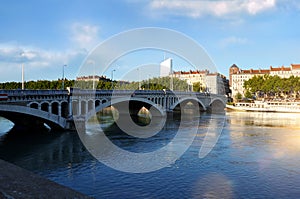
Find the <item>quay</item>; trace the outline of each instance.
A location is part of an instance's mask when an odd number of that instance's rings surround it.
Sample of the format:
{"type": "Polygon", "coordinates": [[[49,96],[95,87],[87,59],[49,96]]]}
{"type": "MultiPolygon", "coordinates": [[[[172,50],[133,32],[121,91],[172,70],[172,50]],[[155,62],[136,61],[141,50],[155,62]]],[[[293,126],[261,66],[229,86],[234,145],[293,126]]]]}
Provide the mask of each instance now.
{"type": "Polygon", "coordinates": [[[58,198],[56,199],[64,198],[68,199],[68,198],[72,199],[76,198],[77,199],[90,199],[90,197],[71,189],[44,178],[24,169],[0,159],[0,198],[8,199],[35,198],[58,198]]]}

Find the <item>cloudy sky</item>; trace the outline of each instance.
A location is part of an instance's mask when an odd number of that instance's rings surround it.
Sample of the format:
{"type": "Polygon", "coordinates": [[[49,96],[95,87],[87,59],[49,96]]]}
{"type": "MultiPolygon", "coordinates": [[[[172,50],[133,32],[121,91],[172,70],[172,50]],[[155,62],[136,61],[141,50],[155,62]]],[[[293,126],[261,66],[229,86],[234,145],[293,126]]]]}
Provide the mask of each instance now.
{"type": "MultiPolygon", "coordinates": [[[[75,78],[82,63],[90,51],[97,45],[114,35],[134,28],[151,27],[157,27],[166,28],[178,31],[195,40],[205,49],[216,65],[219,72],[227,75],[229,67],[234,63],[243,68],[265,68],[271,66],[287,66],[293,63],[300,63],[300,2],[296,0],[179,0],[96,0],[74,0],[70,1],[52,0],[29,0],[25,1],[9,0],[2,0],[0,7],[0,82],[21,80],[21,64],[24,63],[26,80],[48,79],[49,80],[61,78],[63,64],[69,65],[65,68],[65,76],[70,79],[75,78]]],[[[117,79],[122,76],[116,70],[115,77],[117,79]]]]}

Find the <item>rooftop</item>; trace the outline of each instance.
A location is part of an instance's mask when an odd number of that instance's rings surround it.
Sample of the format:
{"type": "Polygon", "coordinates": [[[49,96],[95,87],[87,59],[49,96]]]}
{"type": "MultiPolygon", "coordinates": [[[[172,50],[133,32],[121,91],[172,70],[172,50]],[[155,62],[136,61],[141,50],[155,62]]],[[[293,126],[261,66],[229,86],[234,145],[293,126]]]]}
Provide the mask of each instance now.
{"type": "MultiPolygon", "coordinates": [[[[300,64],[291,64],[291,66],[287,67],[283,66],[279,67],[274,67],[270,66],[270,69],[250,69],[244,70],[240,69],[232,73],[235,74],[270,74],[271,72],[280,71],[285,71],[300,70],[300,64]]],[[[235,67],[239,68],[235,65],[235,64],[230,67],[230,68],[235,67]]]]}

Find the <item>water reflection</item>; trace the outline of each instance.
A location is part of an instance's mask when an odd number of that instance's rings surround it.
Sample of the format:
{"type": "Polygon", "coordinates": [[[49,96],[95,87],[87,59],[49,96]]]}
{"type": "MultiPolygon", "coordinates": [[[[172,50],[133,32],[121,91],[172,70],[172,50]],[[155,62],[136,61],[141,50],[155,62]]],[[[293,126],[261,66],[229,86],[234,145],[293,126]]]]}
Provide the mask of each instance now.
{"type": "Polygon", "coordinates": [[[81,154],[87,153],[85,149],[80,140],[75,132],[66,132],[62,133],[56,132],[50,132],[46,129],[43,131],[41,130],[33,132],[31,131],[19,131],[18,129],[12,128],[10,131],[0,137],[0,158],[11,162],[24,168],[31,170],[47,169],[54,167],[71,167],[73,163],[79,163],[85,160],[88,156],[81,154]]]}
{"type": "MultiPolygon", "coordinates": [[[[100,125],[98,121],[90,123],[86,132],[90,137],[97,133],[96,128],[104,128],[107,137],[124,149],[131,151],[151,151],[169,142],[178,129],[179,122],[183,122],[185,127],[199,128],[196,139],[184,155],[167,167],[157,171],[143,174],[136,174],[120,172],[112,169],[95,160],[82,145],[77,133],[69,132],[62,133],[54,132],[37,132],[11,131],[0,138],[0,157],[28,169],[57,182],[97,198],[298,198],[300,194],[300,134],[299,130],[300,114],[250,113],[227,112],[224,128],[214,148],[205,158],[199,159],[198,154],[209,127],[215,127],[219,125],[220,119],[218,115],[202,114],[200,118],[196,118],[191,115],[185,122],[175,115],[167,121],[164,128],[159,136],[155,136],[151,139],[136,139],[117,131],[112,117],[102,115],[100,125]],[[193,125],[192,118],[200,120],[198,127],[193,125]]],[[[185,141],[183,138],[178,145],[174,145],[173,151],[178,150],[185,141]]],[[[212,134],[210,138],[215,138],[219,134],[212,134]]],[[[3,129],[4,122],[0,125],[3,129]]]]}
{"type": "MultiPolygon", "coordinates": [[[[266,177],[272,181],[272,186],[279,186],[280,183],[284,188],[286,184],[285,178],[288,176],[292,179],[298,178],[300,171],[299,165],[300,161],[299,156],[300,158],[300,114],[265,113],[239,112],[231,112],[227,114],[229,127],[232,151],[232,156],[231,160],[234,165],[245,165],[247,164],[258,167],[259,176],[265,180],[266,177]]],[[[297,191],[300,191],[300,187],[298,187],[297,191]]]]}
{"type": "Polygon", "coordinates": [[[270,127],[282,127],[295,128],[299,129],[300,127],[300,114],[294,113],[281,113],[261,112],[228,112],[227,115],[231,117],[228,117],[228,123],[243,126],[251,126],[270,127]]]}
{"type": "Polygon", "coordinates": [[[220,198],[225,199],[229,199],[234,198],[233,183],[230,179],[224,175],[216,173],[209,173],[204,176],[200,176],[202,177],[198,179],[194,185],[193,189],[192,198],[211,198],[218,199],[220,198]]]}

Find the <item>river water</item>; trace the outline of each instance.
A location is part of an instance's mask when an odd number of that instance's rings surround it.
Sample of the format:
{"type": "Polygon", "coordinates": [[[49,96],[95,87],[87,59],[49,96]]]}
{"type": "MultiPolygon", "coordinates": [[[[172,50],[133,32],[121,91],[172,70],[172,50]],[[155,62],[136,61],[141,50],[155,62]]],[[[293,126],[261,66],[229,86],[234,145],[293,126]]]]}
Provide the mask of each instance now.
{"type": "MultiPolygon", "coordinates": [[[[169,166],[149,173],[128,173],[116,170],[104,165],[92,156],[82,144],[77,133],[71,132],[28,132],[12,129],[13,124],[3,118],[0,118],[0,158],[6,160],[63,185],[70,187],[85,194],[98,198],[299,198],[300,194],[300,114],[233,112],[227,112],[223,129],[217,143],[210,153],[205,158],[199,158],[199,148],[205,136],[203,129],[215,124],[214,120],[219,118],[204,113],[200,118],[193,118],[193,120],[200,120],[198,133],[195,140],[185,153],[175,162],[169,166]]],[[[175,117],[167,122],[165,127],[159,135],[149,139],[145,142],[135,142],[129,137],[118,132],[118,128],[112,124],[112,118],[104,117],[101,124],[107,128],[108,137],[120,146],[130,151],[135,151],[141,148],[146,152],[153,151],[162,146],[169,143],[174,137],[178,123],[188,121],[181,121],[175,117]]]]}

